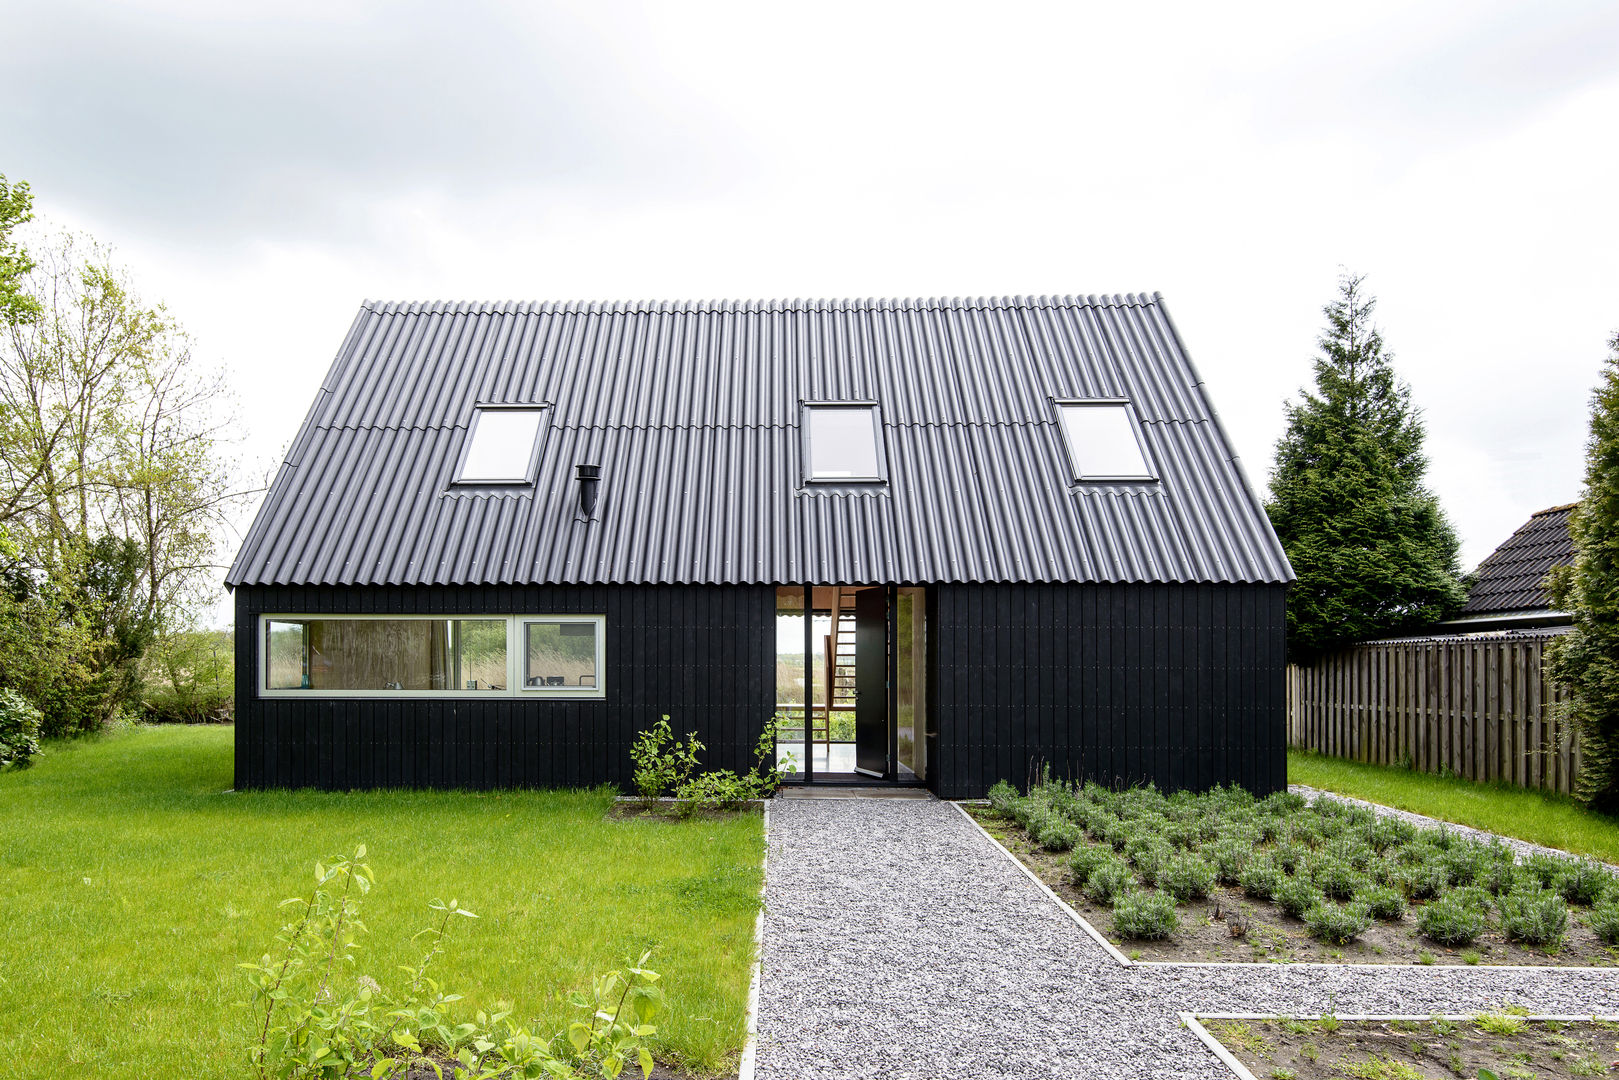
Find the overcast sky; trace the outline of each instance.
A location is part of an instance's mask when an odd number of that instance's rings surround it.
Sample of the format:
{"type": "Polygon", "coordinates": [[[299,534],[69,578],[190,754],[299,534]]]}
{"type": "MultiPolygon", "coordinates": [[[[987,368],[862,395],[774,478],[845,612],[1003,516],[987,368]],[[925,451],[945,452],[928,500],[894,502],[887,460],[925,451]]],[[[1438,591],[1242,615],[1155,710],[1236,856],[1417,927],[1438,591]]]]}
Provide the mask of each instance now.
{"type": "Polygon", "coordinates": [[[148,298],[165,300],[211,358],[228,367],[243,404],[242,454],[264,467],[285,451],[361,299],[745,298],[1163,292],[1254,481],[1264,484],[1287,399],[1309,380],[1315,339],[1341,267],[1366,275],[1386,340],[1428,421],[1431,484],[1459,531],[1468,570],[1534,511],[1578,497],[1589,398],[1619,302],[1619,3],[1126,4],[387,4],[340,1],[55,3],[3,7],[7,93],[0,99],[0,174],[32,183],[40,215],[113,244],[148,298]]]}

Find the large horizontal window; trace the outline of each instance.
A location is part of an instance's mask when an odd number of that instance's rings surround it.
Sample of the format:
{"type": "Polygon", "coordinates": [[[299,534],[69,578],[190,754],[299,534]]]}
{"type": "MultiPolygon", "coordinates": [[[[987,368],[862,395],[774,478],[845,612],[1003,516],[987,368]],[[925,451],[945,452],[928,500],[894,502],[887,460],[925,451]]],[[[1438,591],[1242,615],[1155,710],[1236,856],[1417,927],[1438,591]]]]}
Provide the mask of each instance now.
{"type": "Polygon", "coordinates": [[[457,618],[402,616],[378,617],[275,615],[262,617],[261,693],[269,697],[476,696],[603,697],[604,619],[599,616],[480,616],[457,618]]]}

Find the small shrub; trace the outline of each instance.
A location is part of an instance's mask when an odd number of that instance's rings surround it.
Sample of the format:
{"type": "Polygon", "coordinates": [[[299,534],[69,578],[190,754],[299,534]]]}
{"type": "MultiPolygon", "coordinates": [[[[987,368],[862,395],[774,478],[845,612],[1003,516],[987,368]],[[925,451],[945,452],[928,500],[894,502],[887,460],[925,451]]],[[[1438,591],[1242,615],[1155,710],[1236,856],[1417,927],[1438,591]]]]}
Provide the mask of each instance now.
{"type": "Polygon", "coordinates": [[[1511,891],[1520,883],[1522,877],[1515,859],[1510,851],[1502,847],[1493,848],[1490,857],[1476,883],[1486,889],[1490,894],[1498,896],[1511,891]]]}
{"type": "Polygon", "coordinates": [[[1417,921],[1419,933],[1438,944],[1452,947],[1471,944],[1485,928],[1485,918],[1483,913],[1453,897],[1447,896],[1426,904],[1419,912],[1417,921]]]}
{"type": "Polygon", "coordinates": [[[1397,889],[1386,886],[1371,886],[1362,890],[1355,898],[1360,903],[1364,905],[1373,917],[1386,921],[1397,921],[1404,917],[1407,905],[1403,896],[1397,889]]]}
{"type": "Polygon", "coordinates": [[[1239,884],[1247,896],[1257,899],[1266,900],[1272,899],[1276,890],[1288,879],[1283,871],[1268,859],[1263,857],[1256,857],[1248,862],[1239,875],[1239,884]]]}
{"type": "Polygon", "coordinates": [[[1136,890],[1119,897],[1114,904],[1112,922],[1115,932],[1123,938],[1141,940],[1158,940],[1169,937],[1179,928],[1179,919],[1172,898],[1164,893],[1136,890]]]}
{"type": "Polygon", "coordinates": [[[1587,924],[1600,941],[1610,946],[1619,945],[1619,899],[1606,899],[1593,906],[1587,919],[1587,924]]]}
{"type": "Polygon", "coordinates": [[[26,768],[40,749],[39,739],[43,718],[41,711],[15,690],[8,688],[0,691],[0,768],[26,768]]]}
{"type": "Polygon", "coordinates": [[[1520,876],[1525,880],[1531,882],[1540,889],[1552,888],[1565,871],[1568,860],[1543,853],[1536,853],[1527,858],[1520,866],[1520,876]]]}
{"type": "Polygon", "coordinates": [[[1554,945],[1561,941],[1565,931],[1568,917],[1567,906],[1562,896],[1551,890],[1521,889],[1500,897],[1498,905],[1502,931],[1509,940],[1532,945],[1554,945]]]}
{"type": "Polygon", "coordinates": [[[692,816],[698,809],[733,811],[739,809],[749,801],[758,797],[757,791],[742,777],[728,770],[718,770],[703,774],[680,785],[676,792],[677,812],[684,816],[692,816]]]}
{"type": "Polygon", "coordinates": [[[1416,827],[1408,821],[1391,817],[1384,817],[1378,819],[1369,826],[1364,834],[1367,842],[1375,851],[1381,854],[1392,848],[1397,848],[1408,844],[1416,837],[1417,831],[1416,827]]]}
{"type": "Polygon", "coordinates": [[[1089,845],[1076,845],[1069,860],[1070,881],[1077,887],[1083,887],[1092,872],[1098,867],[1115,858],[1110,850],[1104,847],[1089,845]]]}
{"type": "Polygon", "coordinates": [[[1329,857],[1322,859],[1312,867],[1311,880],[1328,898],[1341,901],[1347,900],[1367,884],[1363,876],[1348,864],[1329,857]]]}
{"type": "Polygon", "coordinates": [[[1466,886],[1474,884],[1484,873],[1489,863],[1489,852],[1481,845],[1466,841],[1459,841],[1440,856],[1439,863],[1445,868],[1450,886],[1466,886]]]}
{"type": "Polygon", "coordinates": [[[1277,844],[1271,852],[1271,858],[1275,864],[1286,873],[1291,875],[1297,872],[1298,868],[1308,854],[1308,850],[1302,845],[1290,841],[1277,844]]]}
{"type": "Polygon", "coordinates": [[[1122,851],[1135,834],[1134,824],[1120,817],[1114,817],[1103,821],[1105,830],[1100,838],[1111,845],[1115,851],[1122,851]]]}
{"type": "Polygon", "coordinates": [[[1016,803],[1020,800],[1021,796],[1017,789],[1005,780],[999,780],[989,790],[987,794],[988,801],[992,809],[1006,817],[1012,817],[1016,803]]]}
{"type": "Polygon", "coordinates": [[[1491,908],[1491,897],[1487,890],[1479,886],[1467,886],[1450,891],[1447,895],[1458,902],[1468,906],[1482,914],[1487,915],[1491,908]]]}
{"type": "Polygon", "coordinates": [[[1339,904],[1328,901],[1323,901],[1306,911],[1304,919],[1311,937],[1328,944],[1342,945],[1354,940],[1371,925],[1372,917],[1366,905],[1357,903],[1339,904]]]}
{"type": "Polygon", "coordinates": [[[673,741],[668,715],[664,715],[657,723],[637,735],[630,752],[634,765],[633,780],[642,799],[649,805],[666,792],[676,791],[687,782],[697,766],[697,754],[706,748],[698,739],[695,731],[689,733],[685,742],[673,741]]]}
{"type": "Polygon", "coordinates": [[[1274,891],[1273,900],[1285,913],[1302,920],[1309,910],[1325,900],[1324,895],[1313,883],[1300,876],[1285,881],[1274,891]]]}
{"type": "Polygon", "coordinates": [[[1232,885],[1237,884],[1242,870],[1252,857],[1254,848],[1252,843],[1234,839],[1219,842],[1208,849],[1205,853],[1213,867],[1218,881],[1223,884],[1232,885]]]}
{"type": "Polygon", "coordinates": [[[1085,893],[1093,902],[1106,906],[1112,906],[1120,895],[1136,888],[1136,879],[1128,865],[1115,857],[1093,869],[1087,879],[1085,893]]]}
{"type": "Polygon", "coordinates": [[[1175,857],[1175,850],[1162,840],[1152,837],[1132,845],[1126,849],[1133,867],[1144,883],[1151,885],[1157,883],[1159,875],[1175,857]]]}
{"type": "Polygon", "coordinates": [[[1449,887],[1449,869],[1437,859],[1401,869],[1397,875],[1397,884],[1411,900],[1427,900],[1437,897],[1449,887]]]}
{"type": "Polygon", "coordinates": [[[1311,849],[1317,847],[1322,841],[1324,834],[1319,819],[1307,816],[1294,819],[1289,825],[1287,835],[1292,844],[1311,849]]]}
{"type": "Polygon", "coordinates": [[[1048,852],[1061,852],[1071,850],[1083,835],[1078,825],[1066,816],[1052,811],[1041,824],[1037,839],[1041,847],[1048,852]]]}
{"type": "Polygon", "coordinates": [[[1173,856],[1158,868],[1155,882],[1159,888],[1173,897],[1178,902],[1207,896],[1214,886],[1216,874],[1214,868],[1206,861],[1198,856],[1181,853],[1173,856]]]}
{"type": "Polygon", "coordinates": [[[1556,883],[1556,888],[1567,902],[1583,906],[1592,906],[1614,887],[1615,881],[1611,873],[1590,859],[1580,859],[1569,863],[1556,883]]]}
{"type": "Polygon", "coordinates": [[[1264,813],[1280,817],[1290,816],[1304,810],[1308,804],[1304,796],[1284,790],[1271,793],[1256,804],[1264,813]]]}

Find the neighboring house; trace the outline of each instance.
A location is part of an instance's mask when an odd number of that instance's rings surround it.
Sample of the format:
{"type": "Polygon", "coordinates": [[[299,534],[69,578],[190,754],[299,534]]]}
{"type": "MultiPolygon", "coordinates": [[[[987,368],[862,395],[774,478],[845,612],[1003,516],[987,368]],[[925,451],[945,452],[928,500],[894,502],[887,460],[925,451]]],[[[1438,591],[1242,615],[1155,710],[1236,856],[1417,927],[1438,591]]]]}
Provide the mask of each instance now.
{"type": "Polygon", "coordinates": [[[1437,625],[1440,631],[1453,633],[1566,626],[1572,622],[1570,614],[1554,610],[1545,588],[1545,579],[1553,568],[1573,562],[1574,551],[1568,528],[1568,517],[1576,504],[1567,504],[1537,512],[1479,565],[1467,600],[1458,617],[1437,625]]]}
{"type": "Polygon", "coordinates": [[[774,712],[794,717],[776,749],[804,782],[922,783],[943,797],[980,796],[999,777],[1022,783],[1034,773],[1175,788],[1237,782],[1262,793],[1285,786],[1284,591],[1293,574],[1160,297],[574,304],[363,304],[226,579],[235,592],[237,637],[237,786],[564,786],[628,782],[632,738],[664,713],[708,744],[707,764],[741,768],[774,712]]]}

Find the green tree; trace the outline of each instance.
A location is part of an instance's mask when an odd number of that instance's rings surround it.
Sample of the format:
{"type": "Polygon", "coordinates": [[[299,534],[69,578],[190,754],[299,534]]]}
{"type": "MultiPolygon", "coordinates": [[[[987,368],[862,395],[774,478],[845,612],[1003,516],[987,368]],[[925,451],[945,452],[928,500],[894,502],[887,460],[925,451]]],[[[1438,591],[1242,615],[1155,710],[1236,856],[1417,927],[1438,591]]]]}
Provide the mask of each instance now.
{"type": "Polygon", "coordinates": [[[1593,397],[1584,491],[1568,522],[1576,556],[1571,564],[1552,571],[1547,583],[1554,607],[1573,614],[1573,629],[1553,641],[1548,658],[1549,674],[1569,690],[1564,709],[1580,742],[1581,764],[1575,795],[1584,802],[1609,812],[1619,810],[1619,336],[1618,332],[1608,342],[1610,350],[1593,397]]]}
{"type": "Polygon", "coordinates": [[[1287,430],[1278,443],[1267,511],[1298,577],[1287,598],[1289,651],[1304,655],[1341,644],[1422,626],[1453,614],[1465,599],[1465,585],[1458,568],[1458,541],[1434,495],[1425,488],[1424,426],[1372,320],[1376,300],[1363,289],[1363,277],[1344,274],[1337,299],[1323,308],[1327,321],[1314,362],[1315,387],[1286,406],[1287,430]]]}
{"type": "Polygon", "coordinates": [[[11,237],[15,228],[32,220],[32,198],[27,182],[9,184],[4,174],[0,174],[0,328],[28,321],[38,313],[39,305],[21,286],[34,265],[26,251],[11,237]]]}
{"type": "MultiPolygon", "coordinates": [[[[87,729],[138,698],[142,656],[154,640],[186,629],[216,590],[215,537],[223,532],[230,506],[242,496],[231,484],[231,463],[221,454],[226,390],[220,377],[200,370],[183,329],[162,306],[144,303],[104,248],[70,236],[40,244],[22,286],[36,310],[0,333],[0,521],[29,582],[19,602],[36,627],[53,619],[73,631],[72,652],[80,677],[52,681],[49,672],[66,669],[64,657],[10,655],[16,684],[39,705],[53,734],[87,729]]],[[[25,652],[30,640],[51,649],[66,645],[56,637],[29,634],[13,642],[25,652]]],[[[187,677],[177,666],[169,675],[187,677]]]]}

